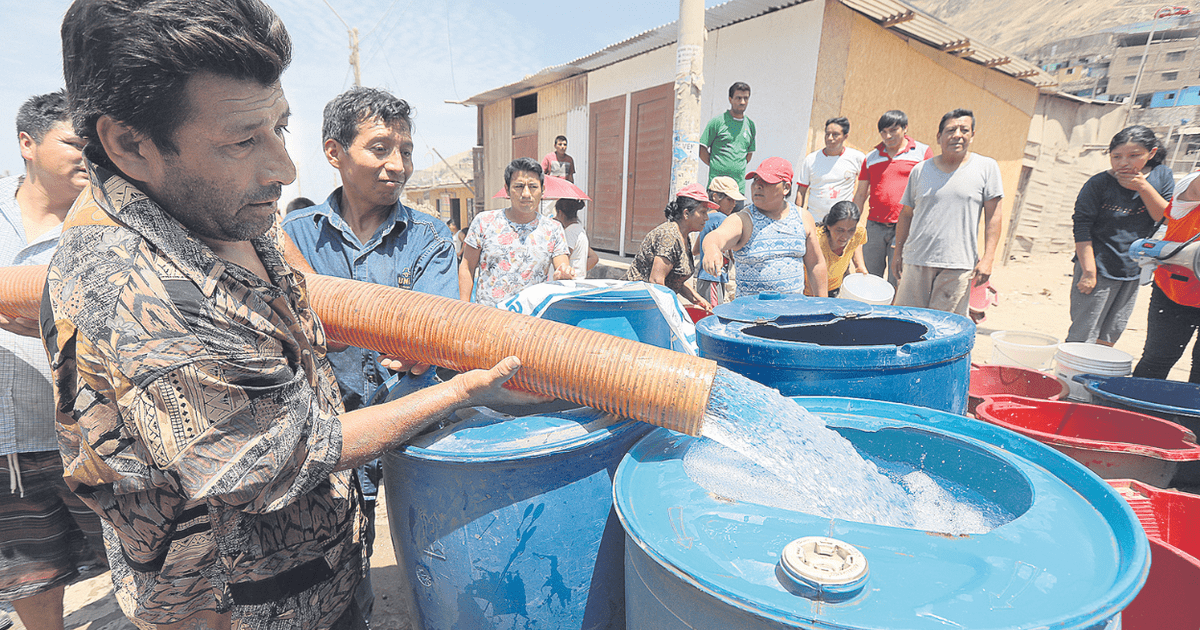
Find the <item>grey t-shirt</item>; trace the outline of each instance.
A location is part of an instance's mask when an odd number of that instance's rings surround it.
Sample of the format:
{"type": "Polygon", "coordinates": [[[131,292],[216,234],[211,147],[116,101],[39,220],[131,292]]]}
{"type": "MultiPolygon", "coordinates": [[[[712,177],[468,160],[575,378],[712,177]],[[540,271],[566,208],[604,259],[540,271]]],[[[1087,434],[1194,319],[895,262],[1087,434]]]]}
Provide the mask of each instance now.
{"type": "Polygon", "coordinates": [[[910,175],[901,203],[912,208],[914,214],[907,239],[903,248],[903,263],[949,269],[973,269],[978,260],[977,234],[984,202],[1004,195],[998,163],[992,158],[972,153],[954,172],[946,173],[934,165],[934,159],[926,160],[915,167],[910,175]]]}

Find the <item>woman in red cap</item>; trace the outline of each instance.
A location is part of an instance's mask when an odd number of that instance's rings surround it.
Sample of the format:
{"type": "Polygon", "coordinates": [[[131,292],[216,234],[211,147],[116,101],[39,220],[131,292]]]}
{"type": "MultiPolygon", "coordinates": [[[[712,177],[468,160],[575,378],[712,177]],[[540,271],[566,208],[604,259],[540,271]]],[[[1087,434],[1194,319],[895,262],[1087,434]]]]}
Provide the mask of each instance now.
{"type": "Polygon", "coordinates": [[[793,173],[790,163],[782,158],[772,157],[763,161],[757,169],[745,177],[751,179],[752,203],[726,219],[721,226],[707,235],[702,244],[703,257],[702,264],[710,274],[720,269],[724,252],[731,252],[737,274],[735,297],[753,296],[763,292],[802,294],[807,286],[815,296],[828,297],[828,280],[827,269],[812,216],[789,202],[787,198],[791,191],[793,173]]]}
{"type": "Polygon", "coordinates": [[[719,207],[709,199],[704,189],[698,184],[689,184],[679,191],[675,200],[667,205],[664,211],[667,220],[649,232],[643,239],[640,250],[628,269],[624,279],[631,281],[644,281],[669,287],[688,302],[706,310],[711,310],[712,305],[685,283],[693,274],[695,267],[690,241],[690,235],[701,230],[706,223],[709,210],[719,207]]]}

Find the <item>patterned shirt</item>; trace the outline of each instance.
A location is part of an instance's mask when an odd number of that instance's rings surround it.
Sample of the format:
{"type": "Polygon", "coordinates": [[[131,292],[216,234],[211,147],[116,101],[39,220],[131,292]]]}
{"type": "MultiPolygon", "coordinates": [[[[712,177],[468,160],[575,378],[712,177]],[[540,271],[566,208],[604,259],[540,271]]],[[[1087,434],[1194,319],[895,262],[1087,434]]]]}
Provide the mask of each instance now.
{"type": "Polygon", "coordinates": [[[737,272],[736,285],[736,297],[752,296],[765,291],[771,291],[789,294],[801,294],[805,287],[805,271],[804,258],[807,248],[807,240],[802,211],[789,202],[787,214],[781,220],[773,220],[764,215],[752,204],[747,206],[746,211],[752,219],[752,233],[746,244],[732,253],[737,272]]]}
{"type": "Polygon", "coordinates": [[[276,227],[252,242],[272,282],[223,260],[129,182],[92,165],[93,178],[68,217],[59,248],[50,265],[42,320],[56,385],[58,436],[68,486],[103,518],[118,600],[126,615],[151,624],[173,623],[201,610],[227,614],[252,628],[328,628],[346,609],[363,571],[363,521],[349,471],[333,472],[342,450],[339,393],[325,355],[324,335],[307,301],[304,279],[282,260],[282,231],[276,227]]]}
{"type": "Polygon", "coordinates": [[[642,242],[640,250],[630,265],[624,279],[630,281],[649,281],[656,257],[666,259],[671,268],[665,279],[664,284],[676,292],[682,294],[684,284],[694,271],[694,261],[691,248],[685,244],[677,223],[670,221],[666,221],[647,233],[642,242]]]}
{"type": "Polygon", "coordinates": [[[474,218],[464,243],[480,250],[479,263],[475,281],[474,302],[497,307],[526,287],[549,280],[554,272],[553,258],[569,254],[564,233],[559,223],[540,214],[530,223],[516,223],[508,219],[504,209],[483,212],[474,218]]]}
{"type": "MultiPolygon", "coordinates": [[[[57,450],[54,423],[54,405],[50,369],[42,342],[39,338],[17,335],[0,329],[0,441],[0,456],[18,453],[52,451],[57,450]]],[[[15,197],[24,177],[0,178],[0,266],[47,265],[59,241],[61,226],[48,230],[31,243],[27,240],[20,210],[15,197]]]]}

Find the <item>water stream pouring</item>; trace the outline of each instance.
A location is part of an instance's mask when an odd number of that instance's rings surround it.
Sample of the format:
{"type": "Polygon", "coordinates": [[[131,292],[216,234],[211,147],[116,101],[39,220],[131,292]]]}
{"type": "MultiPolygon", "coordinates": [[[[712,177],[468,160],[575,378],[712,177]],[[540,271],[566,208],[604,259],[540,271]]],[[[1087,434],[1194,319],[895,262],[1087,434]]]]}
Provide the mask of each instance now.
{"type": "MultiPolygon", "coordinates": [[[[313,273],[297,251],[289,253],[289,264],[305,272],[308,299],[330,340],[394,356],[457,370],[489,368],[507,356],[517,355],[523,363],[512,384],[523,389],[691,435],[709,437],[742,453],[776,475],[788,487],[798,489],[801,508],[823,516],[954,533],[978,532],[955,513],[922,515],[930,500],[904,488],[858,456],[851,444],[826,428],[824,422],[775,391],[718,367],[717,362],[580,328],[452,299],[313,273]],[[764,408],[775,411],[770,419],[760,417],[764,408]]],[[[38,317],[45,267],[0,268],[0,313],[38,317]]]]}

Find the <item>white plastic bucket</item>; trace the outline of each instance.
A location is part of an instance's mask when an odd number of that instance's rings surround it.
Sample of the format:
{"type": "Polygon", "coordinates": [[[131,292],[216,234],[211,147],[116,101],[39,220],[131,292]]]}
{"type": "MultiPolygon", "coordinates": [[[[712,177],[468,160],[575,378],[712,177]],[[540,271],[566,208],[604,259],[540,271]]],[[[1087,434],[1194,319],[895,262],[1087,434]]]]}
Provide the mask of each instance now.
{"type": "Polygon", "coordinates": [[[848,275],[844,278],[840,287],[839,298],[855,300],[873,305],[890,305],[894,299],[895,289],[887,280],[874,275],[857,273],[848,275]]]}
{"type": "Polygon", "coordinates": [[[990,334],[994,346],[989,364],[1021,367],[1039,371],[1048,368],[1058,349],[1059,339],[1048,334],[1020,331],[997,331],[990,334]]]}
{"type": "Polygon", "coordinates": [[[1096,344],[1071,342],[1060,344],[1055,355],[1056,375],[1065,379],[1070,385],[1069,399],[1090,403],[1091,397],[1084,385],[1073,380],[1076,374],[1094,374],[1102,376],[1126,376],[1132,372],[1133,358],[1130,354],[1107,346],[1096,344]]]}

